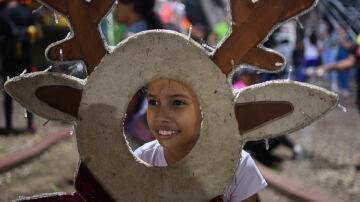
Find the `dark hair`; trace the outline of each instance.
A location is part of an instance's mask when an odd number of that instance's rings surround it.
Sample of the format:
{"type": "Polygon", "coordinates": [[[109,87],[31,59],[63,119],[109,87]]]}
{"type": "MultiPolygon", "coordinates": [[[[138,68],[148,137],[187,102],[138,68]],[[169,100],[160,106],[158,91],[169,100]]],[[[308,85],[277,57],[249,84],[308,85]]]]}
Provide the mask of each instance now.
{"type": "Polygon", "coordinates": [[[317,43],[317,37],[315,32],[312,32],[310,36],[310,42],[311,44],[316,45],[317,43]]]}
{"type": "Polygon", "coordinates": [[[329,35],[333,33],[334,31],[334,27],[330,21],[325,15],[323,18],[324,22],[327,26],[327,30],[326,31],[328,35],[329,33],[329,35]]]}
{"type": "Polygon", "coordinates": [[[161,29],[164,27],[163,26],[157,14],[154,12],[155,0],[120,0],[118,1],[125,4],[134,3],[134,12],[141,14],[144,18],[144,19],[147,23],[149,27],[149,29],[161,29]]]}

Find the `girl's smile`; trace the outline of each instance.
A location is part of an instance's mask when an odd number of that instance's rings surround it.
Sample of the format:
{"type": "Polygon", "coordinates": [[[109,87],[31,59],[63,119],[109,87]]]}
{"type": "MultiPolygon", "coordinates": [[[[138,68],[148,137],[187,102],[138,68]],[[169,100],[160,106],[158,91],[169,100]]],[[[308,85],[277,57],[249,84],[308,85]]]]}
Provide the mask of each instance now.
{"type": "Polygon", "coordinates": [[[181,132],[177,130],[158,130],[158,137],[162,139],[163,138],[172,138],[170,137],[176,135],[181,132]]]}

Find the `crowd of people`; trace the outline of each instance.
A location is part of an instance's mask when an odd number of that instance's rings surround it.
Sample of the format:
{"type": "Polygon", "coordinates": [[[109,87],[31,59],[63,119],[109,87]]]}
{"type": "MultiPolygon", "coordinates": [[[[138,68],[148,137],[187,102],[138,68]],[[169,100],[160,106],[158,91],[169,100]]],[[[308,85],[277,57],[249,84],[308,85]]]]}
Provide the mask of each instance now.
{"type": "MultiPolygon", "coordinates": [[[[304,43],[304,59],[305,61],[303,69],[311,68],[316,70],[321,65],[325,65],[340,61],[348,57],[351,52],[351,50],[357,47],[355,40],[350,37],[346,30],[345,26],[339,26],[335,29],[331,24],[324,21],[325,28],[324,33],[318,36],[313,32],[309,38],[310,43],[304,43]]],[[[350,86],[350,81],[354,78],[354,74],[355,70],[349,69],[345,70],[335,70],[323,75],[324,86],[344,97],[349,97],[351,91],[350,86]]],[[[302,71],[306,73],[306,71],[302,71]]]]}
{"type": "MultiPolygon", "coordinates": [[[[2,60],[1,67],[1,75],[4,82],[10,77],[14,77],[24,72],[30,72],[34,71],[32,64],[32,44],[38,39],[42,38],[42,32],[39,23],[29,9],[22,6],[18,0],[7,0],[5,7],[1,10],[0,17],[0,28],[1,56],[2,60]]],[[[5,126],[3,133],[7,135],[10,134],[22,132],[21,130],[15,130],[13,126],[13,101],[10,95],[4,92],[4,102],[5,126]]],[[[36,132],[32,113],[26,111],[27,125],[26,131],[32,133],[36,132]]]]}

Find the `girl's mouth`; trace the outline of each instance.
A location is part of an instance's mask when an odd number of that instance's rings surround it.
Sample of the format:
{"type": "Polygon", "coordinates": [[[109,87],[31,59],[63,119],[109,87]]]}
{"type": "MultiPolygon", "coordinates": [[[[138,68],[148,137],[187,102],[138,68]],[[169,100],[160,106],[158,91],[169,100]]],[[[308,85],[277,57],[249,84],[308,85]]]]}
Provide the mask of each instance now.
{"type": "Polygon", "coordinates": [[[170,138],[179,133],[179,131],[175,130],[158,130],[158,138],[162,139],[166,139],[170,138]]]}

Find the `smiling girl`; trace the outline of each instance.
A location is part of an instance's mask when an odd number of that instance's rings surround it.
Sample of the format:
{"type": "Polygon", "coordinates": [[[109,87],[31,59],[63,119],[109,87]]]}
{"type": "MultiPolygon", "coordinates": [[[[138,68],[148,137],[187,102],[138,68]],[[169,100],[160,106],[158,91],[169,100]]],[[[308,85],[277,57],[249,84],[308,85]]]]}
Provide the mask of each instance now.
{"type": "MultiPolygon", "coordinates": [[[[144,161],[154,166],[162,167],[173,166],[184,158],[192,149],[195,145],[200,135],[200,131],[202,118],[200,105],[196,95],[190,87],[178,81],[170,79],[159,79],[151,82],[147,85],[148,89],[148,106],[147,119],[150,129],[156,140],[147,143],[135,150],[135,155],[144,161]]],[[[232,181],[227,187],[225,191],[224,196],[227,201],[236,202],[242,201],[247,202],[256,202],[256,193],[262,189],[267,185],[249,154],[242,150],[240,163],[236,170],[235,176],[232,181]]]]}

